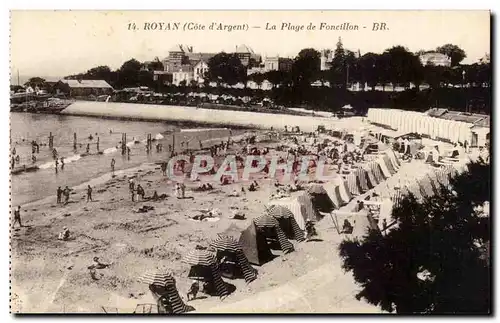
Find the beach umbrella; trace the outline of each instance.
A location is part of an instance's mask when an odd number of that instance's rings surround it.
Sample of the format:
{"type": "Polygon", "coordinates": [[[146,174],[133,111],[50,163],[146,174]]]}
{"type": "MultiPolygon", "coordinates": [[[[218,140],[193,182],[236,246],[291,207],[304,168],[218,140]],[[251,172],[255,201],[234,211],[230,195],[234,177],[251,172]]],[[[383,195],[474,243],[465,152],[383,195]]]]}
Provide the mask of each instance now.
{"type": "Polygon", "coordinates": [[[236,252],[242,250],[242,248],[241,244],[232,237],[220,234],[219,233],[218,238],[217,238],[209,242],[209,245],[214,248],[220,250],[236,252]]]}
{"type": "Polygon", "coordinates": [[[234,254],[239,267],[241,268],[244,278],[247,283],[251,282],[257,278],[257,272],[250,264],[248,260],[243,251],[241,244],[232,237],[220,234],[219,233],[218,237],[210,242],[209,245],[219,251],[225,252],[229,252],[234,254]]]}
{"type": "Polygon", "coordinates": [[[184,262],[193,266],[198,266],[196,265],[205,266],[212,266],[217,264],[216,259],[214,254],[206,250],[199,249],[195,249],[191,251],[184,257],[183,262],[184,260],[184,262]]]}
{"type": "Polygon", "coordinates": [[[279,205],[272,205],[267,211],[269,215],[274,217],[275,218],[287,218],[294,217],[293,213],[287,208],[285,206],[279,205]]]}
{"type": "MultiPolygon", "coordinates": [[[[287,239],[285,234],[282,230],[278,222],[274,217],[267,215],[263,215],[253,219],[253,222],[257,228],[261,229],[271,229],[273,233],[277,239],[281,249],[283,252],[288,253],[294,251],[293,244],[287,239]]],[[[270,232],[269,230],[265,230],[267,236],[270,232]]]]}
{"type": "Polygon", "coordinates": [[[275,218],[271,216],[267,215],[263,215],[253,219],[253,221],[257,227],[264,228],[274,228],[277,226],[279,226],[279,224],[275,218]]]}
{"type": "Polygon", "coordinates": [[[199,279],[199,275],[207,279],[213,283],[218,295],[222,297],[229,295],[229,292],[224,282],[223,282],[216,258],[214,254],[206,250],[200,249],[195,249],[191,251],[184,257],[183,262],[184,262],[192,266],[189,276],[196,276],[195,279],[199,279]],[[208,272],[204,269],[199,268],[208,268],[208,272]]]}
{"type": "Polygon", "coordinates": [[[184,303],[181,298],[176,287],[176,283],[174,278],[171,273],[165,272],[148,272],[139,277],[139,281],[146,284],[151,285],[155,285],[160,286],[165,288],[164,294],[162,295],[165,299],[170,305],[172,314],[179,314],[187,312],[194,310],[194,308],[184,303]]]}
{"type": "Polygon", "coordinates": [[[157,285],[166,287],[167,286],[171,285],[175,286],[175,279],[172,275],[171,273],[165,272],[147,272],[139,277],[138,280],[143,283],[150,285],[157,285]]]}

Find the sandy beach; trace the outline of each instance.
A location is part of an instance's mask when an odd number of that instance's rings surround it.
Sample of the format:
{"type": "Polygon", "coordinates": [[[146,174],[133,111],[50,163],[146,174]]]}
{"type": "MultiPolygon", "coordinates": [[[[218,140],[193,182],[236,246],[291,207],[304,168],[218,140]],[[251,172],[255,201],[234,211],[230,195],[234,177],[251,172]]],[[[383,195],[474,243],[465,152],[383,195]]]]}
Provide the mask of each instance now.
{"type": "MultiPolygon", "coordinates": [[[[44,312],[60,313],[65,312],[101,313],[105,311],[125,313],[133,312],[137,304],[155,303],[146,286],[136,280],[144,272],[158,269],[173,272],[181,297],[186,301],[186,294],[192,281],[188,277],[190,266],[181,261],[184,255],[199,245],[207,246],[209,240],[233,224],[244,231],[252,219],[265,213],[265,206],[269,203],[271,194],[275,192],[274,181],[261,172],[252,177],[259,183],[259,190],[242,192],[240,187],[248,187],[249,182],[239,182],[226,185],[215,184],[212,191],[196,192],[201,183],[209,181],[209,176],[201,176],[201,181],[186,181],[186,199],[176,199],[174,188],[175,183],[162,174],[160,166],[155,164],[144,164],[138,167],[117,172],[114,177],[106,175],[75,187],[68,204],[57,204],[55,196],[24,205],[22,215],[24,227],[12,230],[12,270],[13,312],[35,313],[44,312]],[[165,199],[158,201],[149,200],[132,202],[128,187],[130,177],[144,187],[147,198],[155,193],[168,195],[165,199]],[[111,266],[99,271],[98,277],[92,277],[87,269],[95,256],[111,266]],[[214,209],[219,212],[219,216],[206,221],[192,220],[194,215],[214,209]],[[68,227],[72,237],[66,242],[56,239],[64,227],[68,227]],[[92,185],[94,201],[86,202],[86,185],[92,185]],[[245,220],[231,219],[237,210],[245,215],[245,220]],[[149,211],[142,213],[137,211],[146,206],[151,207],[149,211]],[[228,196],[234,191],[240,192],[237,197],[228,196]]],[[[198,312],[249,312],[380,313],[379,309],[362,301],[356,300],[354,296],[359,289],[351,275],[342,272],[337,246],[347,236],[338,233],[331,216],[327,215],[315,225],[322,241],[294,242],[295,252],[284,255],[276,251],[277,258],[261,266],[254,266],[258,271],[258,278],[248,285],[243,279],[226,280],[236,290],[223,300],[216,297],[205,297],[187,302],[198,312]]],[[[431,167],[422,161],[414,161],[404,164],[394,178],[407,176],[416,170],[423,171],[431,167]]],[[[255,143],[258,148],[268,147],[271,155],[286,156],[285,152],[275,149],[283,143],[282,139],[255,143]]],[[[385,186],[381,184],[353,199],[338,211],[353,211],[358,200],[385,186]]],[[[246,144],[242,142],[233,144],[226,153],[239,152],[246,144]]],[[[351,216],[339,216],[336,221],[340,223],[351,216]]],[[[358,129],[363,122],[359,119],[349,121],[357,123],[358,129]]]]}

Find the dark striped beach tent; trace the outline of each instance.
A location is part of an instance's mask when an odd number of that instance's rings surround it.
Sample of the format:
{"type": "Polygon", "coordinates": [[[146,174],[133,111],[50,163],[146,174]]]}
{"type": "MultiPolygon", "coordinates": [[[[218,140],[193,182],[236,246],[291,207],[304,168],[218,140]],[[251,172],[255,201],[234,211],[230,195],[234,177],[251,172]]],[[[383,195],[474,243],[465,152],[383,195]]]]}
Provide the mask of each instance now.
{"type": "Polygon", "coordinates": [[[360,187],[362,192],[365,192],[370,189],[368,185],[367,172],[362,168],[357,168],[355,171],[355,173],[359,181],[360,187]]]}
{"type": "Polygon", "coordinates": [[[157,286],[163,289],[161,295],[168,303],[171,310],[171,314],[179,314],[187,312],[194,310],[194,308],[185,304],[181,298],[177,289],[175,279],[171,273],[161,272],[148,272],[139,277],[138,281],[149,285],[151,290],[157,286]]]}
{"type": "Polygon", "coordinates": [[[312,184],[307,191],[311,197],[313,205],[316,209],[322,212],[331,212],[335,207],[333,203],[323,185],[319,184],[312,184]]]}
{"type": "Polygon", "coordinates": [[[231,237],[238,241],[242,248],[242,250],[248,260],[251,264],[259,266],[273,259],[273,255],[268,245],[264,234],[257,232],[256,228],[253,221],[246,229],[242,230],[233,223],[224,231],[219,234],[231,237]]]}
{"type": "Polygon", "coordinates": [[[354,196],[360,195],[362,193],[361,186],[359,182],[359,178],[357,177],[355,172],[352,172],[346,176],[346,180],[348,187],[350,193],[354,196]]]}
{"type": "Polygon", "coordinates": [[[327,193],[335,207],[335,209],[338,209],[346,204],[342,199],[340,195],[340,191],[339,184],[334,181],[324,183],[324,187],[327,192],[327,193]]]}
{"type": "Polygon", "coordinates": [[[390,178],[392,175],[387,167],[383,158],[384,157],[380,157],[376,159],[376,161],[378,164],[381,170],[382,174],[384,177],[384,179],[390,178]]]}
{"type": "Polygon", "coordinates": [[[370,166],[369,168],[369,164],[367,164],[362,168],[366,171],[367,179],[367,183],[369,187],[370,188],[374,188],[378,183],[377,179],[376,179],[372,170],[370,166]]]}
{"type": "Polygon", "coordinates": [[[367,166],[373,175],[375,181],[377,186],[380,183],[385,180],[382,174],[382,170],[381,170],[379,165],[377,161],[375,160],[368,163],[367,166]]]}
{"type": "Polygon", "coordinates": [[[305,240],[304,236],[304,232],[299,226],[297,222],[293,213],[286,207],[282,205],[272,205],[267,209],[268,215],[274,217],[278,222],[280,227],[285,234],[288,239],[292,239],[300,242],[305,240]]]}
{"type": "Polygon", "coordinates": [[[311,220],[312,222],[316,222],[320,220],[321,220],[322,216],[317,210],[317,209],[314,204],[313,198],[312,197],[309,193],[305,192],[301,192],[296,198],[299,204],[300,204],[301,212],[302,215],[305,223],[306,220],[311,220]]]}
{"type": "Polygon", "coordinates": [[[190,252],[184,257],[183,261],[191,266],[189,277],[193,279],[207,281],[210,283],[212,283],[219,297],[223,297],[229,295],[229,292],[221,276],[216,258],[214,254],[206,250],[199,249],[195,249],[190,252]]]}
{"type": "Polygon", "coordinates": [[[257,278],[257,270],[252,267],[244,253],[241,244],[232,237],[227,235],[219,234],[217,238],[209,242],[209,245],[217,251],[217,258],[219,262],[222,259],[226,259],[225,263],[220,263],[219,267],[224,277],[231,278],[243,277],[248,284],[257,278]]]}
{"type": "Polygon", "coordinates": [[[261,215],[261,216],[254,218],[253,222],[258,232],[265,234],[266,239],[271,246],[270,247],[273,248],[272,246],[278,243],[280,249],[285,253],[289,253],[295,250],[294,249],[293,245],[286,237],[284,233],[281,229],[278,222],[274,217],[267,215],[261,215]]]}
{"type": "Polygon", "coordinates": [[[395,168],[394,168],[392,163],[388,155],[386,153],[382,158],[384,162],[384,163],[389,171],[391,175],[391,176],[395,174],[397,172],[395,168]]]}
{"type": "Polygon", "coordinates": [[[394,169],[397,170],[398,170],[401,165],[399,158],[394,151],[395,150],[389,149],[386,152],[386,153],[390,160],[394,169]]]}
{"type": "Polygon", "coordinates": [[[393,208],[398,207],[400,206],[402,201],[408,193],[406,188],[404,186],[403,188],[395,189],[392,193],[390,198],[393,204],[393,208]]]}
{"type": "Polygon", "coordinates": [[[346,180],[342,178],[340,178],[338,184],[339,182],[339,187],[340,195],[342,199],[345,204],[348,204],[352,198],[352,196],[349,190],[349,188],[346,180]]]}

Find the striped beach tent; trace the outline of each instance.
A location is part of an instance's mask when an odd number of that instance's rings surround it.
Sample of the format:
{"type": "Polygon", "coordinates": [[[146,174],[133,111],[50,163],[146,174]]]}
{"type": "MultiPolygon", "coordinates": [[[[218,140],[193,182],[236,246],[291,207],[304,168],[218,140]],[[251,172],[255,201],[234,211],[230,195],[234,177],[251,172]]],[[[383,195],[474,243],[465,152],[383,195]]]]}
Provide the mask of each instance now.
{"type": "Polygon", "coordinates": [[[318,210],[322,212],[331,212],[335,207],[327,192],[321,184],[313,184],[308,188],[307,192],[310,196],[314,207],[318,210]]]}
{"type": "Polygon", "coordinates": [[[232,237],[239,242],[243,249],[245,255],[250,263],[259,266],[273,259],[273,256],[265,238],[262,234],[258,233],[253,223],[249,224],[246,229],[242,230],[233,223],[232,222],[227,229],[219,234],[232,237]]]}
{"type": "Polygon", "coordinates": [[[313,203],[313,199],[311,195],[309,193],[305,192],[301,192],[296,197],[301,207],[302,212],[301,212],[304,217],[305,220],[309,219],[310,220],[314,222],[315,222],[319,221],[322,217],[317,210],[314,204],[313,203]]]}
{"type": "Polygon", "coordinates": [[[352,198],[352,196],[349,190],[349,188],[346,180],[342,178],[339,178],[338,181],[339,187],[339,191],[341,198],[345,204],[349,203],[352,198]]]}
{"type": "Polygon", "coordinates": [[[194,249],[186,254],[183,261],[191,266],[189,277],[195,279],[200,279],[207,280],[213,284],[218,295],[221,297],[229,295],[229,292],[222,278],[215,255],[207,250],[198,249],[194,249]]]}
{"type": "Polygon", "coordinates": [[[376,159],[376,161],[380,168],[382,174],[384,178],[382,179],[384,180],[391,177],[392,175],[387,167],[383,158],[380,157],[376,159]]]}
{"type": "Polygon", "coordinates": [[[257,278],[257,270],[252,267],[249,262],[243,251],[243,248],[240,243],[230,236],[219,234],[218,238],[215,239],[209,242],[209,245],[217,250],[217,259],[221,259],[224,257],[228,258],[228,260],[234,263],[241,271],[246,282],[249,283],[257,278]]]}
{"type": "Polygon", "coordinates": [[[348,187],[350,193],[354,196],[360,195],[361,193],[361,189],[358,177],[357,177],[355,172],[352,172],[346,176],[346,180],[348,187]]]}
{"type": "Polygon", "coordinates": [[[339,184],[336,182],[331,181],[324,184],[323,184],[326,191],[332,202],[335,206],[336,209],[338,209],[346,204],[342,199],[340,195],[340,191],[339,184]]]}
{"type": "Polygon", "coordinates": [[[391,176],[395,174],[396,173],[396,169],[394,168],[390,159],[388,155],[386,154],[382,156],[382,158],[385,164],[391,175],[391,176]]]}
{"type": "Polygon", "coordinates": [[[179,314],[191,311],[193,310],[193,308],[185,304],[181,298],[177,289],[175,279],[171,273],[161,272],[148,272],[139,277],[139,281],[146,284],[156,286],[162,287],[165,291],[161,294],[166,300],[169,304],[172,312],[172,314],[179,314]]]}
{"type": "Polygon", "coordinates": [[[258,231],[262,232],[266,237],[268,239],[268,243],[274,241],[272,240],[277,240],[281,250],[285,253],[289,253],[295,250],[294,249],[293,245],[286,237],[284,233],[281,229],[277,221],[274,217],[267,215],[262,215],[253,219],[253,222],[258,231]]]}
{"type": "Polygon", "coordinates": [[[385,180],[384,175],[383,177],[382,171],[378,162],[376,161],[378,160],[375,160],[368,163],[368,166],[373,174],[375,178],[377,185],[385,180]]]}
{"type": "Polygon", "coordinates": [[[369,190],[367,175],[368,177],[366,170],[365,170],[362,168],[357,168],[355,171],[355,173],[357,177],[359,180],[360,187],[362,192],[367,192],[365,191],[369,190]]]}
{"type": "Polygon", "coordinates": [[[287,237],[287,238],[296,240],[300,242],[305,240],[304,236],[304,232],[299,226],[296,221],[295,216],[286,206],[282,205],[271,205],[267,210],[268,214],[276,218],[281,228],[287,237]]]}
{"type": "Polygon", "coordinates": [[[366,172],[367,178],[368,179],[367,183],[370,189],[371,188],[372,188],[379,184],[371,168],[368,164],[367,164],[363,166],[363,168],[366,172]]]}
{"type": "Polygon", "coordinates": [[[399,159],[393,149],[387,149],[385,152],[385,153],[389,158],[391,162],[393,168],[397,171],[401,165],[399,159]]]}

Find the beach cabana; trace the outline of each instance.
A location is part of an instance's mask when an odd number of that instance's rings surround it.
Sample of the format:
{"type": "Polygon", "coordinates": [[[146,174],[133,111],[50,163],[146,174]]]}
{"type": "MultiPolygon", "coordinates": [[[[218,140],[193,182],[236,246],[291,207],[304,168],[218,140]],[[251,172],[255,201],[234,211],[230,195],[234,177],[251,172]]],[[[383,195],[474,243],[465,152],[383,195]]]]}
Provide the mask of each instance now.
{"type": "Polygon", "coordinates": [[[230,236],[219,234],[217,238],[212,241],[208,244],[216,250],[216,257],[220,264],[220,269],[223,276],[230,279],[243,277],[248,284],[257,278],[257,270],[252,267],[249,262],[243,251],[243,248],[240,243],[230,236]]]}
{"type": "Polygon", "coordinates": [[[336,209],[338,209],[346,204],[341,197],[339,183],[333,182],[328,182],[324,184],[324,187],[327,192],[327,193],[330,198],[336,209]]]}
{"type": "Polygon", "coordinates": [[[376,161],[378,164],[381,170],[381,172],[385,178],[386,179],[392,176],[392,175],[387,166],[384,159],[381,157],[379,158],[377,158],[376,161]]]}
{"type": "Polygon", "coordinates": [[[283,205],[271,205],[267,210],[268,214],[276,219],[288,239],[292,239],[300,242],[305,240],[304,235],[304,230],[300,228],[295,218],[295,216],[290,209],[283,205]]]}
{"type": "Polygon", "coordinates": [[[334,205],[327,192],[322,185],[318,184],[313,184],[307,189],[307,193],[310,195],[313,206],[318,210],[322,212],[330,212],[334,209],[334,205]]]}
{"type": "Polygon", "coordinates": [[[347,175],[346,176],[346,180],[348,187],[350,193],[354,196],[360,195],[362,193],[361,186],[359,182],[359,178],[357,177],[355,172],[354,171],[347,175]]]}
{"type": "Polygon", "coordinates": [[[255,218],[252,221],[256,228],[257,232],[262,233],[265,237],[272,250],[274,246],[278,245],[279,249],[285,253],[289,253],[295,250],[294,249],[293,245],[286,237],[279,224],[275,218],[266,214],[255,218]]]}
{"type": "Polygon", "coordinates": [[[349,188],[346,180],[342,178],[339,178],[338,183],[339,190],[341,199],[342,199],[345,204],[348,204],[352,198],[352,196],[349,190],[349,188]]]}
{"type": "Polygon", "coordinates": [[[244,230],[240,230],[235,224],[231,224],[226,230],[221,233],[221,235],[229,236],[233,238],[240,243],[243,252],[251,264],[259,266],[273,259],[274,257],[267,243],[265,236],[257,231],[254,224],[252,223],[244,230]]]}
{"type": "Polygon", "coordinates": [[[374,160],[368,163],[368,166],[372,172],[376,180],[377,184],[378,184],[384,181],[385,179],[384,175],[382,174],[382,170],[378,161],[378,159],[376,160],[374,160]]]}
{"type": "Polygon", "coordinates": [[[367,173],[363,168],[357,168],[355,171],[355,173],[359,181],[360,187],[362,192],[365,192],[370,189],[368,182],[367,173]]]}
{"type": "MultiPolygon", "coordinates": [[[[177,289],[175,279],[171,273],[161,272],[148,272],[139,277],[139,281],[143,283],[148,284],[153,295],[157,301],[161,298],[162,302],[168,313],[173,314],[180,314],[194,310],[194,308],[185,304],[181,298],[177,289]]],[[[160,308],[158,312],[161,312],[160,308]]]]}
{"type": "Polygon", "coordinates": [[[219,297],[223,297],[229,295],[229,292],[222,278],[215,255],[207,250],[198,249],[194,249],[184,257],[183,261],[191,266],[188,277],[196,280],[200,280],[209,283],[219,297]]]}
{"type": "Polygon", "coordinates": [[[370,163],[368,163],[364,165],[363,168],[366,172],[368,181],[369,182],[368,185],[372,188],[376,186],[379,182],[375,176],[372,169],[369,164],[370,163]]]}

